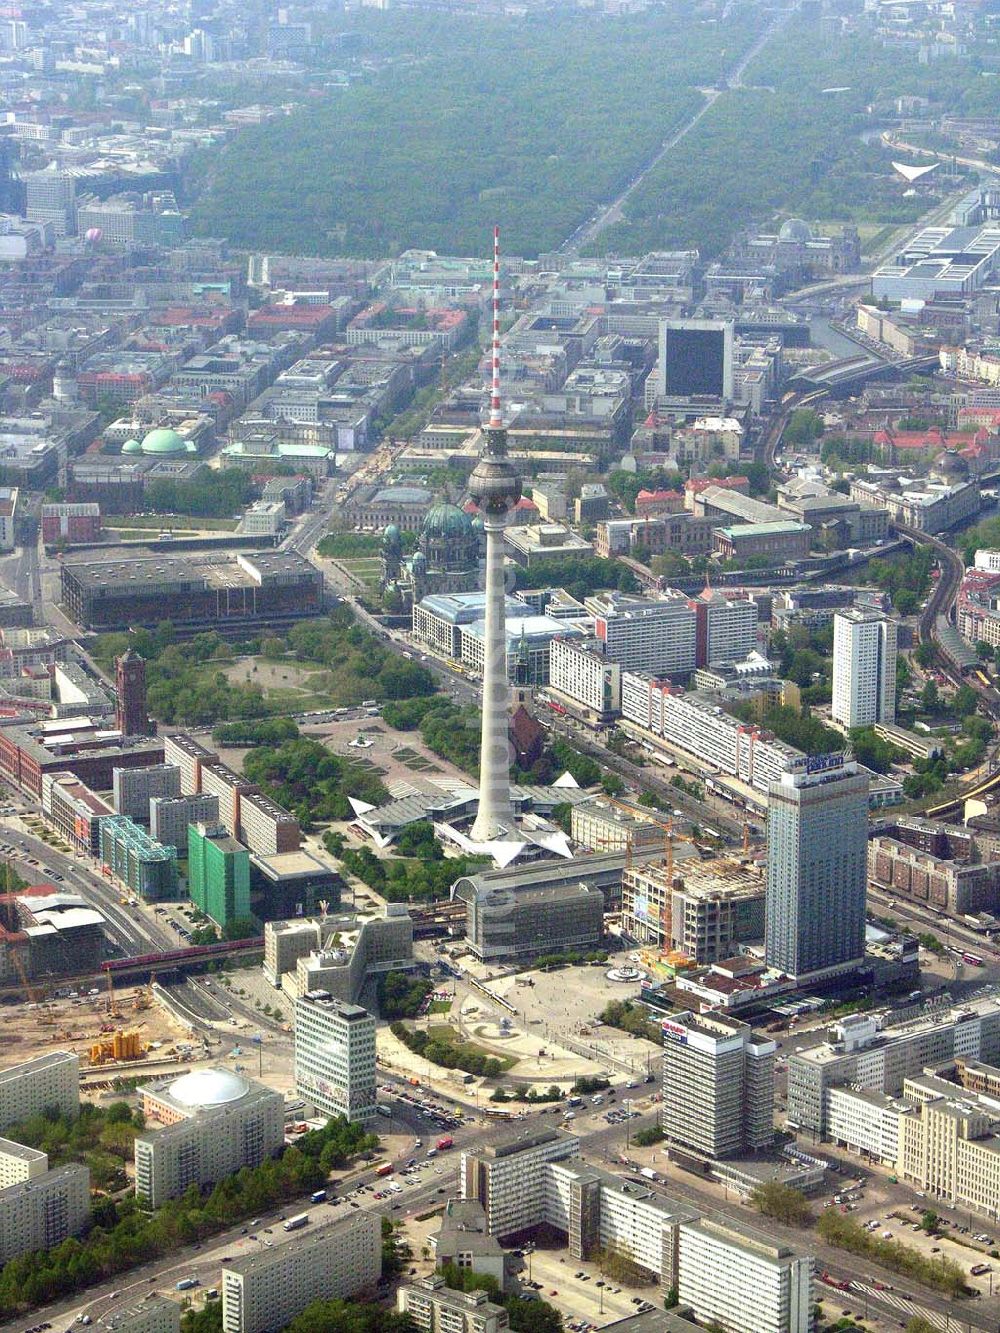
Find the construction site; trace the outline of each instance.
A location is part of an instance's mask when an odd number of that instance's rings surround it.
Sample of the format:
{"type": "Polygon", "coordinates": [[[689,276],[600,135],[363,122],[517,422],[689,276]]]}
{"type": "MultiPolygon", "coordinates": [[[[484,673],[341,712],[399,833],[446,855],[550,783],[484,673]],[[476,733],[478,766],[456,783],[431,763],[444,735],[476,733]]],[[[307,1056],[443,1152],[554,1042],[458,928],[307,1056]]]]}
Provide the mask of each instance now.
{"type": "Polygon", "coordinates": [[[5,1052],[10,1062],[19,1062],[56,1050],[70,1050],[79,1055],[85,1083],[90,1070],[106,1072],[108,1084],[120,1072],[141,1074],[167,1063],[189,1058],[192,1047],[187,1031],[159,1001],[152,982],[116,992],[110,974],[104,987],[77,988],[50,980],[33,980],[23,974],[20,997],[12,987],[6,997],[3,1013],[5,1052]]]}
{"type": "Polygon", "coordinates": [[[764,864],[749,851],[702,860],[691,858],[675,864],[670,844],[664,862],[626,865],[623,875],[622,904],[622,931],[641,945],[638,961],[651,973],[667,977],[692,966],[705,966],[732,957],[745,944],[763,940],[766,880],[764,864]]]}
{"type": "Polygon", "coordinates": [[[641,946],[634,958],[649,974],[669,978],[684,970],[721,961],[736,953],[742,944],[764,938],[765,859],[751,848],[749,824],[744,823],[743,850],[720,854],[715,845],[704,838],[678,832],[672,819],[607,796],[573,809],[573,837],[596,851],[624,851],[621,915],[611,923],[619,926],[623,935],[641,946]]]}

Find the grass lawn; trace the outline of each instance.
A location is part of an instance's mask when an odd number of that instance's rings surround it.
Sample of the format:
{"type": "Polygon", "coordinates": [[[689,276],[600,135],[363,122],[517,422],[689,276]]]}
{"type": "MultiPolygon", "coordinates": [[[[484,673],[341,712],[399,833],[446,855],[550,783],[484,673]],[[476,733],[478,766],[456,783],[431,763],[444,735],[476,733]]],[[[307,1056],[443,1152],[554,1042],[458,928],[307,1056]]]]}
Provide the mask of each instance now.
{"type": "Polygon", "coordinates": [[[464,1053],[498,1060],[506,1071],[518,1063],[515,1058],[501,1054],[485,1047],[461,1039],[456,1029],[448,1025],[430,1025],[428,1029],[428,1034],[431,1039],[445,1042],[464,1053]]]}
{"type": "Polygon", "coordinates": [[[238,526],[238,519],[201,517],[178,515],[140,515],[136,516],[115,516],[113,523],[109,525],[117,529],[139,529],[172,530],[235,531],[238,526]]]}
{"type": "Polygon", "coordinates": [[[261,657],[240,658],[226,668],[227,678],[234,683],[258,685],[271,708],[278,712],[285,710],[290,713],[338,707],[343,701],[331,693],[329,687],[334,679],[328,670],[316,665],[308,666],[283,659],[277,662],[261,657]]]}
{"type": "Polygon", "coordinates": [[[405,766],[416,772],[424,774],[438,774],[443,771],[434,765],[424,756],[406,746],[394,751],[394,758],[405,766]]]}
{"type": "Polygon", "coordinates": [[[452,1005],[452,1000],[435,1000],[431,1002],[428,1010],[429,1014],[446,1014],[450,1012],[452,1005]]]}
{"type": "Polygon", "coordinates": [[[338,558],[336,563],[349,573],[355,576],[358,580],[374,590],[378,590],[381,574],[381,559],[373,557],[350,557],[348,558],[338,558]]]}

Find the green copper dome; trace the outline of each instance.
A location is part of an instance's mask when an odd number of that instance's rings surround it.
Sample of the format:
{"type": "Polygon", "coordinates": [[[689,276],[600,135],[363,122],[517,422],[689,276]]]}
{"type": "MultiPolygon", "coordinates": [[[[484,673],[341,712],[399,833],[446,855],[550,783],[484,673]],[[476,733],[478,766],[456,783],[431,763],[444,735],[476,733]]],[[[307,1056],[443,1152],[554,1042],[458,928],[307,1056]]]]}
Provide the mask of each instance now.
{"type": "Polygon", "coordinates": [[[188,446],[175,430],[167,428],[156,428],[147,433],[143,439],[141,447],[143,454],[167,455],[188,452],[188,446]]]}
{"type": "Polygon", "coordinates": [[[138,440],[133,438],[125,441],[121,450],[122,454],[128,454],[132,455],[141,453],[142,447],[138,440]]]}
{"type": "Polygon", "coordinates": [[[423,534],[427,537],[459,537],[468,536],[471,532],[471,520],[465,512],[456,506],[448,503],[438,503],[428,511],[423,524],[423,534]]]}

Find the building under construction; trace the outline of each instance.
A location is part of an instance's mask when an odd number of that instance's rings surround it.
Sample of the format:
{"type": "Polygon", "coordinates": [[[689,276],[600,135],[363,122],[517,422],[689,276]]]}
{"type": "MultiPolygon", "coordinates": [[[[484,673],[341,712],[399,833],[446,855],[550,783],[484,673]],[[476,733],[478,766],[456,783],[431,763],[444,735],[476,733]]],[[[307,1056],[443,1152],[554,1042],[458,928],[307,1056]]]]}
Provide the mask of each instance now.
{"type": "Polygon", "coordinates": [[[752,857],[734,855],[699,861],[692,859],[674,865],[672,857],[664,862],[625,866],[622,889],[622,929],[629,937],[660,952],[676,952],[699,966],[714,963],[732,956],[743,943],[763,940],[766,879],[762,868],[752,857]]]}
{"type": "Polygon", "coordinates": [[[52,886],[43,885],[0,896],[0,985],[11,986],[71,975],[84,975],[98,970],[103,957],[105,920],[102,915],[76,894],[56,891],[52,886]]]}

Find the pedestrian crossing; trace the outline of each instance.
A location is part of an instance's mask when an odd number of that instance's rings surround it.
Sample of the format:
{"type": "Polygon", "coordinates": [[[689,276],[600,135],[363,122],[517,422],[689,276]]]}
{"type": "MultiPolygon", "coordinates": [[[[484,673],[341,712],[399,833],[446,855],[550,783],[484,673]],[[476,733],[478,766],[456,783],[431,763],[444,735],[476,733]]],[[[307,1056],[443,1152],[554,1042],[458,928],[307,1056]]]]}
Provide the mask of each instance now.
{"type": "Polygon", "coordinates": [[[938,1329],[946,1333],[949,1327],[948,1316],[919,1305],[914,1301],[890,1291],[880,1290],[855,1279],[850,1282],[850,1294],[866,1296],[873,1301],[900,1311],[910,1317],[919,1316],[938,1329]]]}

